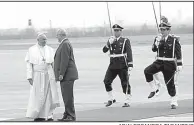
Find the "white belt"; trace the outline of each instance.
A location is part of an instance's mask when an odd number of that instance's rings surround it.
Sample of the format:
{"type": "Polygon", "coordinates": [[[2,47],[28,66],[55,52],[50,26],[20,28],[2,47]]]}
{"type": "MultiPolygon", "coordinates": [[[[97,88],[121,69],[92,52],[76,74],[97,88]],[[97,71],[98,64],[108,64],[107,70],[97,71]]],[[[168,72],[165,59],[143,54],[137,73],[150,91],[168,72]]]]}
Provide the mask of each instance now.
{"type": "Polygon", "coordinates": [[[157,61],[158,60],[171,61],[175,61],[177,59],[173,58],[169,58],[161,57],[156,57],[157,61]]]}
{"type": "Polygon", "coordinates": [[[113,57],[118,57],[127,56],[126,52],[125,54],[111,54],[108,56],[113,57]]]}
{"type": "Polygon", "coordinates": [[[33,66],[33,70],[36,72],[47,72],[48,68],[48,65],[47,64],[43,64],[41,65],[35,65],[33,66]]]}

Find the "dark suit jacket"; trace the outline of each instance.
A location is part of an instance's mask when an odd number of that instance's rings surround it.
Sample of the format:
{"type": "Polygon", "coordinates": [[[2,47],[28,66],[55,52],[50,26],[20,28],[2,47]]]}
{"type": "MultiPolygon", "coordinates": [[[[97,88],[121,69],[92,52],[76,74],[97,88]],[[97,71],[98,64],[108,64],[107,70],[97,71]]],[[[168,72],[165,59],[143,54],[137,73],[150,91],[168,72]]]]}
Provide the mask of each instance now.
{"type": "Polygon", "coordinates": [[[64,39],[56,51],[54,59],[54,67],[55,77],[58,82],[59,80],[59,75],[63,75],[63,80],[61,81],[70,81],[78,79],[78,73],[77,68],[75,62],[73,51],[73,49],[68,39],[64,39]]]}

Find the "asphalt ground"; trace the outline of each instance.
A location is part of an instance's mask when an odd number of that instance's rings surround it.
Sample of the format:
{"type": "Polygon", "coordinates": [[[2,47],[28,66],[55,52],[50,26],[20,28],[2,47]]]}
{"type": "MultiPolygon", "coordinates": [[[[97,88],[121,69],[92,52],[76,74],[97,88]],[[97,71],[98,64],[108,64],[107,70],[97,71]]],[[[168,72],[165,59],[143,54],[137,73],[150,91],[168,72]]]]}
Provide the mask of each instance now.
{"type": "MultiPolygon", "coordinates": [[[[77,121],[125,121],[138,120],[169,115],[178,115],[186,113],[193,113],[193,50],[193,45],[182,45],[183,57],[183,61],[184,65],[179,77],[179,106],[177,110],[170,110],[170,98],[167,93],[165,85],[163,85],[160,95],[150,100],[147,99],[150,89],[146,83],[143,71],[145,67],[151,64],[154,60],[155,54],[151,50],[151,46],[146,45],[144,46],[132,46],[134,62],[134,67],[131,73],[130,82],[132,89],[132,103],[130,108],[121,108],[124,101],[124,95],[122,92],[120,81],[117,77],[113,83],[113,89],[114,95],[118,103],[114,106],[106,109],[103,103],[107,101],[108,97],[103,84],[103,79],[109,63],[109,59],[108,55],[102,52],[102,47],[84,48],[74,47],[75,58],[79,73],[79,79],[75,83],[74,89],[75,105],[77,116],[77,121]]],[[[26,119],[25,115],[28,102],[30,86],[26,78],[26,66],[24,60],[27,49],[17,49],[12,48],[8,49],[4,49],[0,50],[0,59],[1,57],[0,66],[1,71],[0,78],[0,121],[29,121],[32,119],[26,119]]],[[[59,83],[58,85],[58,90],[60,98],[61,107],[57,108],[54,113],[56,119],[61,117],[64,110],[59,83]]],[[[162,75],[161,73],[161,82],[165,84],[162,75]]]]}

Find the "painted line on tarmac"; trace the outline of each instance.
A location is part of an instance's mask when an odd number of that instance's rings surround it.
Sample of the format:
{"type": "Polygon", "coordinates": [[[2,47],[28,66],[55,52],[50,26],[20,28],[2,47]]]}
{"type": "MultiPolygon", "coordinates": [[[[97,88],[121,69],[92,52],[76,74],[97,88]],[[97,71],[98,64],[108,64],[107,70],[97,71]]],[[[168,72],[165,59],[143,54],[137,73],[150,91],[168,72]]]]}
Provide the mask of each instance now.
{"type": "Polygon", "coordinates": [[[14,54],[9,52],[8,52],[6,53],[0,53],[0,54],[4,55],[3,54],[5,55],[6,54],[14,54]]]}
{"type": "Polygon", "coordinates": [[[169,115],[156,117],[146,118],[147,119],[133,120],[134,121],[193,121],[193,113],[186,113],[184,114],[169,115]]]}
{"type": "Polygon", "coordinates": [[[0,121],[8,121],[13,119],[15,118],[0,118],[0,121]]]}
{"type": "Polygon", "coordinates": [[[2,51],[1,49],[0,54],[4,55],[7,54],[13,54],[23,52],[21,53],[25,52],[26,54],[27,50],[8,50],[2,51]],[[6,51],[6,52],[5,53],[5,51],[6,51]]]}

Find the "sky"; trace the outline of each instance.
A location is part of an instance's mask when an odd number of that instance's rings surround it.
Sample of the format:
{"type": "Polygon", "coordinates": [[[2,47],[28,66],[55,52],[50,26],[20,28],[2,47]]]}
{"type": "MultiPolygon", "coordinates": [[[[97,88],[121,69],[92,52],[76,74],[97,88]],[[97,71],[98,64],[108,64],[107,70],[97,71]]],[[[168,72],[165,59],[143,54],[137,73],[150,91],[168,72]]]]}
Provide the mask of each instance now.
{"type": "MultiPolygon", "coordinates": [[[[102,26],[105,24],[109,24],[107,6],[106,2],[0,2],[0,29],[13,28],[26,28],[28,25],[28,19],[32,19],[32,23],[35,28],[50,28],[50,19],[51,21],[51,26],[57,28],[61,27],[65,28],[72,27],[81,27],[102,26]]],[[[155,25],[155,20],[154,13],[152,5],[152,2],[108,2],[110,15],[112,25],[116,23],[123,25],[131,25],[129,26],[137,25],[141,25],[145,23],[149,25],[155,25]]],[[[166,16],[171,24],[175,24],[184,23],[188,24],[193,22],[193,2],[161,2],[161,13],[166,16]]],[[[159,2],[154,2],[155,10],[156,10],[157,18],[159,18],[159,2]]]]}

